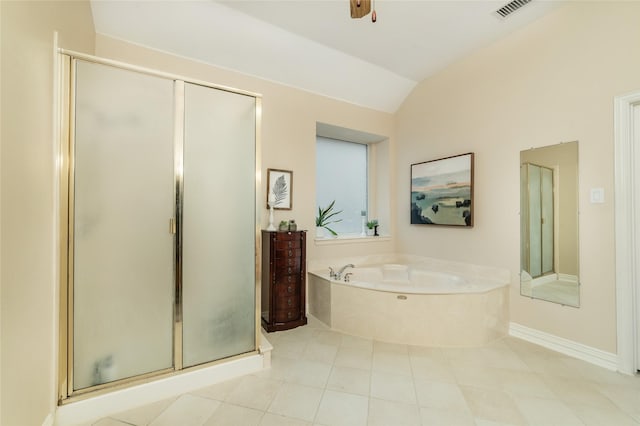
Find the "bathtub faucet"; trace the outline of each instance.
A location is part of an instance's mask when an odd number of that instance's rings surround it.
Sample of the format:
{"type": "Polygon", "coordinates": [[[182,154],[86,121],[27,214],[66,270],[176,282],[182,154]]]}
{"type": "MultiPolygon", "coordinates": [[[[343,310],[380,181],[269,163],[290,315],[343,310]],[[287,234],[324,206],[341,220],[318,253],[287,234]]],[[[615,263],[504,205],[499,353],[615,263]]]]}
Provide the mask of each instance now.
{"type": "Polygon", "coordinates": [[[334,274],[334,278],[339,281],[341,279],[342,275],[342,274],[348,267],[355,268],[355,265],[351,264],[348,264],[344,266],[338,271],[334,274]]]}

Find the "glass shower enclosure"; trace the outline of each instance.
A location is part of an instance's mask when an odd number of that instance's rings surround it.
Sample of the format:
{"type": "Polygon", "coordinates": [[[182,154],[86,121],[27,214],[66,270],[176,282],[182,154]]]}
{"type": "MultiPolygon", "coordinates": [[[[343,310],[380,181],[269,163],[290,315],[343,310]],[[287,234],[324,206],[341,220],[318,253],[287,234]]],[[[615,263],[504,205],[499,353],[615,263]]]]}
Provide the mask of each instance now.
{"type": "Polygon", "coordinates": [[[68,144],[64,146],[62,235],[66,248],[63,261],[63,290],[61,343],[66,353],[62,364],[60,401],[82,394],[256,351],[258,334],[256,257],[258,240],[256,172],[260,170],[256,156],[260,97],[93,58],[63,55],[68,72],[68,144]]]}
{"type": "Polygon", "coordinates": [[[523,249],[521,262],[523,270],[527,272],[532,279],[554,272],[554,174],[553,169],[525,162],[521,167],[521,214],[523,215],[521,237],[523,249]]]}

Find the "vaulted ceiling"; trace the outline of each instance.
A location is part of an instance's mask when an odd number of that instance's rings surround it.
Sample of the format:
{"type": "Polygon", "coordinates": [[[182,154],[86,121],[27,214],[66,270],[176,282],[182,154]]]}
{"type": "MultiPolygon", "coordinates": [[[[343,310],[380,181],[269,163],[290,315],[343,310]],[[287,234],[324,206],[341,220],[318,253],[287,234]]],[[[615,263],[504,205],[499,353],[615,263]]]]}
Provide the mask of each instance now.
{"type": "Polygon", "coordinates": [[[528,24],[561,5],[559,1],[534,0],[504,20],[493,13],[507,1],[403,0],[376,0],[377,22],[372,23],[370,18],[350,19],[349,0],[308,0],[156,1],[152,0],[138,1],[92,0],[92,9],[96,32],[279,83],[382,111],[395,112],[417,83],[439,71],[468,54],[528,24]]]}

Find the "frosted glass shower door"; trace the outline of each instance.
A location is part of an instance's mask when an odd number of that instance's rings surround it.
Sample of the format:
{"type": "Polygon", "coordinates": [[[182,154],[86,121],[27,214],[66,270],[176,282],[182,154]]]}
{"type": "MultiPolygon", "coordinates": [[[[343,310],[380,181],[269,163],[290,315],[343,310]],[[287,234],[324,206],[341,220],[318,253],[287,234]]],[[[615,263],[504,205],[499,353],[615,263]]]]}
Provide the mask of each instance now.
{"type": "Polygon", "coordinates": [[[541,171],[541,229],[542,251],[541,261],[542,263],[542,275],[553,272],[554,268],[554,211],[553,188],[553,170],[542,166],[541,171]]]}
{"type": "Polygon", "coordinates": [[[527,236],[529,241],[529,256],[528,260],[529,274],[535,278],[554,271],[554,213],[553,190],[553,170],[548,168],[526,163],[528,184],[528,207],[527,211],[529,223],[529,231],[527,236]]]}
{"type": "Polygon", "coordinates": [[[541,214],[540,167],[529,165],[528,171],[529,183],[529,231],[530,255],[529,264],[530,268],[529,272],[532,277],[537,277],[542,275],[541,268],[542,243],[541,214]]]}
{"type": "Polygon", "coordinates": [[[169,231],[169,219],[174,216],[173,103],[173,81],[98,64],[78,61],[76,69],[75,132],[72,185],[73,307],[73,390],[79,389],[169,368],[173,366],[173,236],[169,231]]]}
{"type": "Polygon", "coordinates": [[[255,98],[192,84],[185,84],[183,207],[182,241],[183,345],[183,365],[187,367],[255,350],[256,305],[255,300],[255,247],[256,235],[255,212],[255,98]]]}

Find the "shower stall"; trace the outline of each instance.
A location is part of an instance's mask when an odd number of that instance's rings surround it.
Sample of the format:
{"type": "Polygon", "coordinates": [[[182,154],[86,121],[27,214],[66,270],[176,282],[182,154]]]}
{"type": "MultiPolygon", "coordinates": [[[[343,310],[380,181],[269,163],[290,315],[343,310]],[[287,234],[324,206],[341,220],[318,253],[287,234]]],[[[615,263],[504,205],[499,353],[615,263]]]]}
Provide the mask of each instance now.
{"type": "Polygon", "coordinates": [[[521,255],[521,261],[522,269],[528,273],[534,279],[554,272],[554,176],[553,169],[525,162],[521,167],[521,214],[523,218],[522,222],[521,239],[522,248],[521,255]]]}
{"type": "Polygon", "coordinates": [[[257,95],[69,52],[62,52],[63,131],[61,161],[61,257],[60,374],[59,399],[61,403],[107,389],[162,377],[186,369],[257,352],[259,332],[257,254],[259,250],[257,208],[259,171],[258,144],[261,98],[257,95]]]}

